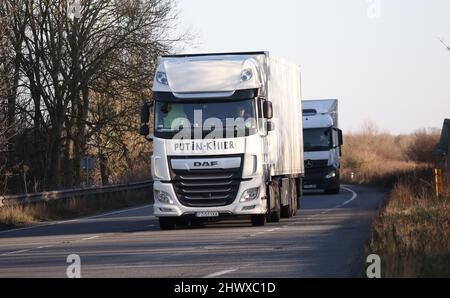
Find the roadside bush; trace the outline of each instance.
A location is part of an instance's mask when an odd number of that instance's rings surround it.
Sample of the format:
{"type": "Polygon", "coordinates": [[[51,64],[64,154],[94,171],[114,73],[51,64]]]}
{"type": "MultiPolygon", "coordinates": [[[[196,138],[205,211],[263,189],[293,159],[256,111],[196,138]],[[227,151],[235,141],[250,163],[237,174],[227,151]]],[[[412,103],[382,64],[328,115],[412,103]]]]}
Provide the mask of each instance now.
{"type": "Polygon", "coordinates": [[[372,184],[384,187],[392,187],[398,176],[405,172],[411,173],[411,170],[418,169],[431,165],[434,161],[434,147],[439,141],[439,132],[436,130],[421,130],[411,135],[400,135],[396,136],[384,133],[380,134],[377,129],[369,126],[359,133],[350,133],[345,136],[345,142],[341,152],[343,152],[341,177],[345,183],[372,184]]]}
{"type": "Polygon", "coordinates": [[[433,164],[435,160],[434,154],[434,150],[437,143],[439,143],[440,136],[440,132],[437,130],[420,130],[413,134],[410,145],[404,150],[406,156],[410,161],[418,163],[422,163],[433,164]]]}

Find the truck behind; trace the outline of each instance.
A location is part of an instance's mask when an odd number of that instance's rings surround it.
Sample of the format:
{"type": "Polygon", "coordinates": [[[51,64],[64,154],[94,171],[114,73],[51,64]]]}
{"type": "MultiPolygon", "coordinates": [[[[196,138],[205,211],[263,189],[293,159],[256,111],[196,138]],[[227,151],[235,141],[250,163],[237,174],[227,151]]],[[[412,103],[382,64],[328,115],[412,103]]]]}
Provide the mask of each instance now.
{"type": "Polygon", "coordinates": [[[304,146],[305,168],[306,172],[303,189],[322,189],[327,193],[332,194],[336,194],[340,192],[340,170],[341,148],[343,144],[343,136],[338,124],[338,100],[333,99],[329,100],[307,100],[303,101],[303,126],[304,146]]]}

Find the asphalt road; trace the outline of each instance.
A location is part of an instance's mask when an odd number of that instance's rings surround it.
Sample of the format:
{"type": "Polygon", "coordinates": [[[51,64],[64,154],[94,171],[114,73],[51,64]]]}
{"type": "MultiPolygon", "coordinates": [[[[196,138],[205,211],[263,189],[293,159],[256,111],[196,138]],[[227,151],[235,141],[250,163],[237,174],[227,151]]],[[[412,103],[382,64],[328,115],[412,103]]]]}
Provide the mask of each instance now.
{"type": "Polygon", "coordinates": [[[70,221],[58,222],[27,228],[0,232],[0,277],[66,277],[67,255],[76,254],[81,257],[81,277],[217,277],[246,278],[295,277],[357,277],[362,267],[364,245],[370,233],[370,225],[384,197],[383,193],[371,188],[359,186],[348,186],[338,195],[306,194],[302,200],[300,213],[296,217],[261,227],[252,227],[249,221],[226,221],[207,225],[201,228],[179,229],[172,231],[159,231],[157,219],[152,216],[152,206],[146,206],[70,221]]]}

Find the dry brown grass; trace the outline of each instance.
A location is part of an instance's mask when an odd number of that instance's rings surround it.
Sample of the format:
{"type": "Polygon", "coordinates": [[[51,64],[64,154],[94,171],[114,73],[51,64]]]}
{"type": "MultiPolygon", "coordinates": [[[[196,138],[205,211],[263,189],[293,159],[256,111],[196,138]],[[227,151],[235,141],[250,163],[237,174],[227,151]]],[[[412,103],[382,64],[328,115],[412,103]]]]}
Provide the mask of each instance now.
{"type": "MultiPolygon", "coordinates": [[[[433,155],[434,147],[439,141],[439,132],[434,130],[422,130],[410,135],[393,136],[388,134],[379,134],[376,129],[368,127],[361,132],[347,135],[343,149],[342,174],[343,180],[348,183],[373,184],[390,190],[390,194],[374,223],[371,237],[366,248],[368,254],[378,254],[382,258],[382,277],[450,277],[450,194],[440,199],[436,198],[434,184],[433,155]]],[[[447,181],[447,188],[450,192],[450,185],[447,181]]]]}
{"type": "Polygon", "coordinates": [[[379,254],[382,260],[382,271],[384,277],[450,277],[450,195],[439,198],[435,196],[433,184],[429,182],[432,175],[432,168],[411,172],[411,175],[399,177],[391,192],[387,202],[381,213],[374,223],[372,235],[367,248],[368,252],[379,254]]]}
{"type": "Polygon", "coordinates": [[[346,135],[343,151],[341,177],[345,183],[372,184],[384,187],[392,187],[398,175],[428,166],[430,162],[434,160],[433,151],[434,147],[439,139],[439,134],[434,130],[427,131],[423,130],[417,132],[412,135],[403,135],[395,136],[388,134],[383,134],[377,133],[376,129],[369,127],[358,133],[346,135]]]}
{"type": "Polygon", "coordinates": [[[344,182],[350,183],[367,184],[376,184],[382,178],[399,171],[408,170],[416,167],[417,163],[409,162],[405,157],[403,151],[407,137],[396,137],[385,134],[361,133],[357,134],[349,134],[345,136],[345,143],[343,147],[342,167],[341,176],[344,182]]]}
{"type": "Polygon", "coordinates": [[[99,213],[151,203],[152,194],[148,191],[134,191],[126,194],[122,194],[118,195],[112,194],[94,198],[72,198],[63,200],[41,203],[29,204],[25,206],[9,207],[0,208],[0,229],[7,229],[25,226],[40,222],[47,221],[67,219],[85,216],[99,213]]]}
{"type": "Polygon", "coordinates": [[[0,209],[0,230],[3,229],[12,228],[22,226],[29,225],[36,222],[36,219],[31,215],[26,212],[23,212],[22,208],[18,208],[16,207],[14,208],[4,208],[0,209]]]}

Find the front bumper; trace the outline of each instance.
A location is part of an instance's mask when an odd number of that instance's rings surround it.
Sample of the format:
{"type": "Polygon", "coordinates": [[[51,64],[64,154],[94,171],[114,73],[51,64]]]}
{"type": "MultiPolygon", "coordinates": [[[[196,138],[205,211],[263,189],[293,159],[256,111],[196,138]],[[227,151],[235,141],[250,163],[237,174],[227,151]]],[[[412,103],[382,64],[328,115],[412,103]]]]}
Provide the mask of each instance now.
{"type": "Polygon", "coordinates": [[[303,185],[303,189],[307,190],[310,189],[317,189],[330,190],[338,188],[340,186],[339,177],[339,170],[331,166],[322,167],[307,169],[305,171],[305,176],[303,185]],[[336,171],[336,176],[331,178],[326,179],[326,175],[334,170],[336,171]]]}
{"type": "Polygon", "coordinates": [[[198,212],[208,211],[213,212],[218,212],[220,217],[236,216],[249,215],[264,214],[266,213],[267,205],[264,183],[261,178],[254,178],[247,181],[242,181],[240,184],[238,193],[236,198],[232,204],[226,206],[214,207],[188,207],[181,204],[178,200],[173,187],[172,183],[163,183],[159,181],[154,181],[154,190],[164,191],[169,194],[173,202],[173,204],[160,203],[155,197],[154,208],[154,215],[157,217],[170,217],[193,216],[198,212]],[[259,195],[257,199],[250,201],[241,203],[240,199],[242,195],[246,190],[259,187],[260,189],[259,195]]]}

